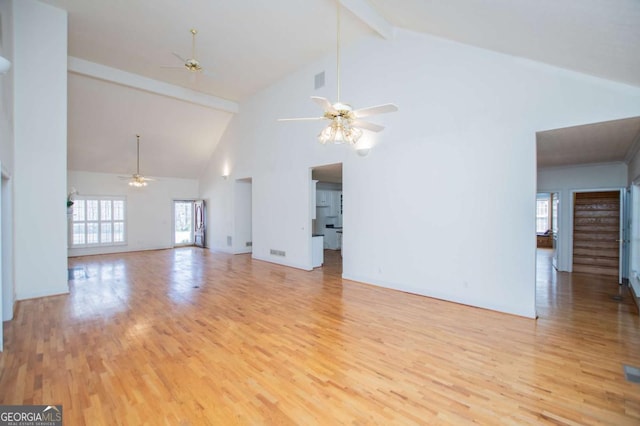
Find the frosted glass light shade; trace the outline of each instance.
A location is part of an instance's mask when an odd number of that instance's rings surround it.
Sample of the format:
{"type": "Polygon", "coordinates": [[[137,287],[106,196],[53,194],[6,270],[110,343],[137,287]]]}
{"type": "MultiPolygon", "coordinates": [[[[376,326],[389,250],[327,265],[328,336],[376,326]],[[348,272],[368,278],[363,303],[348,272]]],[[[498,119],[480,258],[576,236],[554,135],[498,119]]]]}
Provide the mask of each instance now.
{"type": "Polygon", "coordinates": [[[318,136],[318,138],[321,144],[331,143],[336,144],[348,143],[354,145],[362,135],[362,131],[358,128],[352,127],[348,120],[344,120],[339,117],[335,117],[331,122],[318,136]]]}

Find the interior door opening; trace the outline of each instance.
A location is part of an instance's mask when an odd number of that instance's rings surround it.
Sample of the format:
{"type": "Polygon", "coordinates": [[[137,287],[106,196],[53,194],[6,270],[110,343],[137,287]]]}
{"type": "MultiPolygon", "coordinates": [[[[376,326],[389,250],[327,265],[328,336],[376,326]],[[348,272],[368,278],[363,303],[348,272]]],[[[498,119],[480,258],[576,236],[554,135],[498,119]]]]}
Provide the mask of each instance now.
{"type": "Polygon", "coordinates": [[[555,193],[551,193],[551,222],[552,244],[553,253],[552,256],[552,265],[557,271],[559,267],[558,255],[559,257],[559,214],[560,198],[558,192],[553,192],[555,193]]]}
{"type": "Polygon", "coordinates": [[[311,247],[312,267],[323,267],[324,271],[332,270],[341,275],[343,258],[347,252],[343,237],[344,198],[343,192],[342,163],[338,163],[311,168],[311,236],[311,247]]]}
{"type": "Polygon", "coordinates": [[[554,218],[554,198],[552,193],[538,193],[536,199],[536,224],[537,246],[539,248],[553,248],[553,237],[554,229],[557,225],[553,223],[557,217],[554,218]]]}
{"type": "Polygon", "coordinates": [[[195,245],[200,247],[204,247],[205,223],[204,200],[174,200],[173,223],[173,243],[174,247],[195,245]]]}

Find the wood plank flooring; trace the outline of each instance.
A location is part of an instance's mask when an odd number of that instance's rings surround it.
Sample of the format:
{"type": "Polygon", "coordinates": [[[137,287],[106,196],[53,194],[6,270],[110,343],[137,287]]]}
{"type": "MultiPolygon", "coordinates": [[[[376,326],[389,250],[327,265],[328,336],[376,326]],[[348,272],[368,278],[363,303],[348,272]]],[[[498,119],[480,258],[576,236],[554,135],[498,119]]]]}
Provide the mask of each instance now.
{"type": "Polygon", "coordinates": [[[342,280],[337,252],[326,251],[327,267],[307,272],[251,260],[249,255],[231,256],[194,248],[74,258],[68,262],[75,269],[70,294],[19,302],[14,321],[4,323],[5,352],[0,355],[0,404],[62,404],[65,425],[348,424],[590,424],[640,425],[640,385],[624,381],[623,364],[640,366],[640,322],[629,296],[612,279],[576,274],[556,274],[545,260],[549,252],[540,249],[537,294],[539,320],[532,320],[342,280]],[[622,296],[622,303],[611,297],[622,296]]]}

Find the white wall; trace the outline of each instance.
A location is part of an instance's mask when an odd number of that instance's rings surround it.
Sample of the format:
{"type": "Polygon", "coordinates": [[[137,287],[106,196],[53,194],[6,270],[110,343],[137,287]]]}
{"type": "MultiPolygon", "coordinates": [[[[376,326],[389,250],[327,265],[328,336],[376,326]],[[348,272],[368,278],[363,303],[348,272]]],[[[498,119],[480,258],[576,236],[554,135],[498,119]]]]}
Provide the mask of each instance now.
{"type": "Polygon", "coordinates": [[[253,257],[311,270],[309,166],[343,162],[344,210],[343,277],[476,306],[532,317],[535,313],[535,255],[536,131],[634,116],[640,114],[640,89],[626,86],[420,34],[398,29],[395,40],[386,41],[373,37],[343,49],[342,101],[349,101],[355,108],[394,101],[401,111],[370,119],[388,127],[375,138],[376,146],[368,157],[359,157],[347,146],[320,146],[315,138],[322,125],[312,122],[277,122],[276,118],[320,115],[318,108],[308,98],[311,94],[335,99],[332,79],[333,57],[301,70],[247,100],[230,124],[200,182],[203,196],[220,202],[209,202],[210,221],[219,221],[209,238],[214,249],[232,229],[233,208],[230,186],[220,178],[226,166],[232,177],[253,176],[253,257]],[[313,92],[313,75],[326,69],[329,86],[313,92]],[[287,251],[285,259],[269,255],[270,248],[287,251]]]}
{"type": "Polygon", "coordinates": [[[2,175],[0,187],[0,211],[1,221],[0,225],[1,257],[1,280],[2,280],[0,317],[3,321],[7,321],[13,318],[16,296],[14,279],[13,244],[13,199],[12,182],[10,178],[2,175]]]}
{"type": "MultiPolygon", "coordinates": [[[[13,171],[13,67],[5,74],[0,76],[0,160],[4,170],[11,174],[13,171]]],[[[13,21],[12,2],[4,0],[0,1],[0,19],[2,23],[0,38],[0,55],[14,63],[13,46],[13,21]]]]}
{"type": "Polygon", "coordinates": [[[628,171],[627,180],[628,186],[634,182],[640,182],[640,150],[638,150],[628,163],[628,171]]]}
{"type": "MultiPolygon", "coordinates": [[[[11,69],[5,74],[0,76],[0,165],[3,175],[0,196],[1,209],[0,214],[0,242],[1,259],[0,310],[0,321],[6,321],[13,318],[13,306],[15,299],[15,287],[13,279],[13,241],[12,237],[13,229],[12,187],[13,183],[11,179],[13,172],[13,147],[14,143],[13,126],[13,70],[11,69]]],[[[4,0],[0,0],[0,20],[1,24],[0,41],[0,55],[13,63],[13,21],[12,2],[4,0]]],[[[0,351],[2,348],[2,332],[0,332],[0,351]]]]}
{"type": "Polygon", "coordinates": [[[634,290],[636,295],[640,295],[640,151],[637,151],[631,160],[628,165],[628,172],[627,181],[631,188],[631,223],[630,242],[629,281],[634,290]]]}
{"type": "Polygon", "coordinates": [[[629,281],[635,292],[636,296],[640,296],[640,181],[638,183],[631,185],[631,223],[630,238],[629,281]]]}
{"type": "Polygon", "coordinates": [[[252,185],[251,181],[243,180],[237,180],[235,184],[234,203],[235,201],[234,212],[235,212],[234,223],[235,231],[233,236],[232,243],[234,248],[233,252],[236,254],[252,252],[252,247],[247,245],[248,242],[252,242],[252,185]]]}
{"type": "Polygon", "coordinates": [[[157,249],[163,249],[173,247],[173,200],[194,199],[198,197],[198,180],[160,177],[143,188],[131,188],[125,180],[118,179],[118,175],[77,171],[68,171],[68,188],[76,188],[81,196],[126,196],[127,232],[127,245],[122,245],[81,249],[75,248],[68,250],[68,255],[73,256],[157,249]]]}
{"type": "Polygon", "coordinates": [[[559,201],[558,270],[572,272],[573,222],[573,192],[583,190],[614,189],[624,188],[627,183],[627,165],[623,163],[611,164],[587,165],[542,169],[538,169],[537,180],[537,192],[559,192],[559,201]]]}
{"type": "Polygon", "coordinates": [[[13,1],[14,57],[14,156],[14,242],[15,282],[17,299],[24,299],[68,292],[66,248],[67,243],[66,222],[66,155],[67,133],[67,15],[65,11],[33,0],[13,1]]]}

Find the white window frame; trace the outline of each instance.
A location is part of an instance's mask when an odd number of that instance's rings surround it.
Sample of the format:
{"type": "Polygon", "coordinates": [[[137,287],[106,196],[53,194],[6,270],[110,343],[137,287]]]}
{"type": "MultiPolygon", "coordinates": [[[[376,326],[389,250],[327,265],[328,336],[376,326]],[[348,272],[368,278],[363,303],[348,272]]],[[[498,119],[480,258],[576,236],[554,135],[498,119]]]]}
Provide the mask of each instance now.
{"type": "Polygon", "coordinates": [[[551,199],[542,199],[538,198],[536,201],[536,234],[542,234],[547,231],[551,229],[551,217],[550,219],[551,199]],[[538,230],[538,220],[544,220],[547,225],[544,230],[538,230]],[[543,203],[546,204],[546,213],[540,213],[539,203],[543,203]]]}
{"type": "Polygon", "coordinates": [[[79,248],[102,247],[127,245],[127,233],[128,229],[127,222],[127,201],[125,196],[74,196],[74,206],[71,207],[69,231],[69,248],[79,248]],[[87,220],[87,215],[86,202],[89,200],[98,202],[98,220],[87,220]],[[98,224],[98,243],[87,243],[88,237],[88,223],[94,223],[98,224]],[[84,243],[74,243],[74,224],[84,223],[84,243]],[[114,214],[113,201],[123,201],[123,220],[114,220],[114,214]],[[124,228],[123,231],[123,241],[113,242],[114,232],[113,233],[115,223],[122,223],[124,228]],[[81,220],[75,220],[73,209],[77,202],[84,202],[84,218],[81,220]],[[103,219],[101,216],[102,212],[101,205],[103,201],[111,201],[111,219],[103,219]],[[102,224],[111,224],[111,241],[105,242],[102,241],[102,224]]]}

